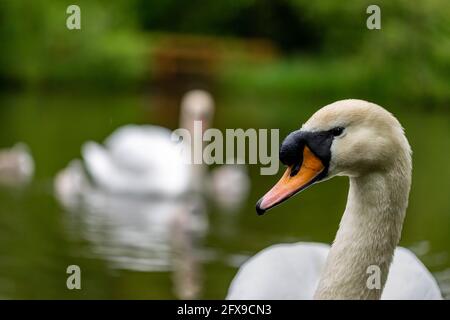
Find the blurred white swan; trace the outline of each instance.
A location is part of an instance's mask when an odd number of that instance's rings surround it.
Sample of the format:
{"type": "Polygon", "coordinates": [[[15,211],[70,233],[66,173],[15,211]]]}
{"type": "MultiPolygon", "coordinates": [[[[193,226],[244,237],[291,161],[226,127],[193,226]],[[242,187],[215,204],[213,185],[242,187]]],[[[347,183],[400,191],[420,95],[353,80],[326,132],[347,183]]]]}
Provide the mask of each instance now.
{"type": "Polygon", "coordinates": [[[10,186],[18,186],[30,182],[34,174],[34,161],[27,145],[23,143],[18,143],[9,149],[0,149],[0,184],[10,186]]]}
{"type": "MultiPolygon", "coordinates": [[[[55,190],[59,199],[76,199],[76,194],[95,188],[112,193],[144,196],[153,195],[168,197],[180,196],[191,188],[194,180],[194,172],[181,152],[176,142],[171,139],[172,133],[169,129],[152,125],[126,125],[118,129],[109,136],[103,145],[90,141],[85,143],[82,147],[82,155],[83,161],[72,162],[58,174],[55,180],[55,190]]],[[[212,111],[212,106],[204,101],[210,97],[201,95],[199,100],[199,93],[191,92],[183,100],[183,107],[180,114],[180,122],[190,129],[189,124],[197,120],[207,120],[212,111]]]]}
{"type": "Polygon", "coordinates": [[[229,212],[236,212],[245,202],[248,197],[250,189],[250,179],[248,175],[247,167],[245,165],[233,164],[224,164],[211,170],[209,182],[210,184],[210,195],[218,206],[224,211],[229,212]]]}
{"type": "Polygon", "coordinates": [[[137,194],[144,195],[153,194],[172,197],[181,194],[186,191],[189,186],[190,174],[189,167],[171,138],[171,131],[161,127],[145,125],[145,126],[127,125],[115,131],[105,142],[104,146],[94,142],[88,142],[83,145],[82,152],[85,166],[96,186],[108,192],[124,194],[137,194]]]}
{"type": "MultiPolygon", "coordinates": [[[[206,165],[191,165],[192,181],[192,187],[194,191],[204,193],[213,199],[220,209],[226,212],[236,212],[244,203],[248,196],[250,188],[250,179],[245,165],[238,165],[236,159],[232,159],[228,162],[235,164],[227,164],[216,167],[209,172],[206,165]]],[[[186,94],[181,104],[181,113],[180,124],[182,128],[186,128],[193,136],[194,130],[194,121],[201,121],[203,132],[211,127],[215,108],[215,104],[212,96],[208,93],[202,90],[194,90],[186,94]]]]}
{"type": "MultiPolygon", "coordinates": [[[[229,159],[228,163],[235,163],[218,166],[209,172],[206,164],[190,166],[192,176],[191,187],[195,191],[207,194],[214,200],[219,207],[225,211],[237,211],[247,198],[250,187],[250,181],[246,166],[237,164],[237,159],[229,159]]],[[[194,121],[200,121],[202,125],[202,131],[204,132],[211,127],[215,111],[215,105],[213,97],[207,92],[202,90],[194,90],[187,93],[184,97],[181,104],[180,123],[181,128],[185,128],[190,132],[192,137],[194,137],[194,121]]],[[[193,146],[189,146],[192,153],[193,151],[193,146]]]]}
{"type": "MultiPolygon", "coordinates": [[[[236,210],[244,202],[248,194],[250,184],[247,172],[243,165],[226,165],[215,168],[210,175],[205,165],[188,164],[190,160],[185,158],[186,154],[181,153],[178,143],[171,139],[172,132],[166,128],[150,125],[128,125],[118,129],[105,141],[104,145],[91,141],[84,144],[82,148],[83,162],[73,162],[58,174],[55,180],[55,192],[62,201],[70,201],[77,198],[77,193],[87,191],[92,187],[98,188],[110,193],[135,195],[144,196],[149,194],[170,197],[178,196],[191,191],[209,194],[225,211],[236,210]]],[[[210,94],[201,90],[195,90],[187,93],[182,100],[180,115],[180,126],[194,135],[194,121],[201,121],[203,130],[210,128],[214,111],[214,102],[210,94]]]]}

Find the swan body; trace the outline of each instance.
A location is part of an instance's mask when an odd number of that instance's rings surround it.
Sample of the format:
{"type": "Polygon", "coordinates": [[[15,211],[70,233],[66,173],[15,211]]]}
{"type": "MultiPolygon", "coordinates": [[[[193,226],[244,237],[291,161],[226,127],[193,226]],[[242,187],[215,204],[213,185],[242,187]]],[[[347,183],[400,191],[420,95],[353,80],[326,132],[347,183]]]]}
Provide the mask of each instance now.
{"type": "MultiPolygon", "coordinates": [[[[89,140],[82,147],[82,160],[75,160],[57,174],[54,184],[55,192],[61,202],[65,203],[77,201],[78,197],[95,189],[108,193],[132,196],[146,196],[172,198],[181,196],[194,189],[195,184],[202,180],[198,170],[190,165],[177,142],[172,139],[173,133],[169,129],[153,125],[127,125],[119,128],[108,137],[103,145],[89,140]]],[[[213,108],[211,95],[203,91],[195,90],[187,93],[183,99],[180,115],[180,125],[191,129],[193,121],[201,119],[206,123],[212,115],[213,108]]]]}
{"type": "Polygon", "coordinates": [[[187,190],[190,177],[187,162],[182,160],[182,155],[176,145],[171,139],[171,131],[161,127],[146,125],[139,126],[135,125],[128,125],[118,129],[106,140],[104,146],[93,142],[88,142],[81,148],[86,168],[97,186],[106,191],[114,193],[125,193],[146,195],[151,194],[170,196],[178,196],[187,190]]]}
{"type": "Polygon", "coordinates": [[[264,250],[244,264],[233,281],[228,293],[228,299],[313,299],[442,299],[441,294],[435,280],[421,262],[407,249],[397,248],[408,204],[412,168],[411,149],[400,124],[394,116],[378,105],[361,100],[350,99],[336,102],[321,108],[298,130],[287,136],[280,148],[280,160],[287,166],[287,170],[276,185],[259,200],[256,207],[258,214],[262,214],[312,185],[330,179],[335,176],[348,176],[350,183],[346,207],[333,243],[330,248],[326,245],[305,243],[275,246],[264,250]],[[377,286],[369,285],[370,270],[376,270],[377,286]]]}
{"type": "MultiPolygon", "coordinates": [[[[330,249],[329,245],[321,243],[295,243],[293,244],[282,244],[274,245],[265,249],[244,263],[231,284],[226,299],[261,300],[287,299],[294,300],[312,300],[316,290],[330,249]]],[[[394,300],[443,299],[436,281],[419,259],[409,250],[398,246],[395,251],[393,260],[385,287],[381,296],[382,300],[394,300]]]]}
{"type": "MultiPolygon", "coordinates": [[[[193,147],[183,142],[174,141],[173,136],[174,132],[162,127],[151,125],[127,125],[119,128],[108,137],[103,145],[92,141],[86,142],[82,148],[82,161],[75,160],[57,174],[54,183],[55,192],[61,203],[73,206],[82,194],[97,189],[107,193],[132,196],[152,196],[169,198],[182,196],[188,193],[208,193],[224,211],[236,211],[243,203],[248,195],[249,187],[249,180],[247,172],[243,165],[225,165],[215,168],[210,175],[205,165],[191,165],[187,155],[182,152],[183,147],[193,147]]],[[[180,126],[193,134],[194,126],[194,121],[200,121],[204,131],[210,127],[214,111],[214,101],[210,94],[201,90],[193,90],[186,93],[181,102],[180,121],[180,126]]]]}
{"type": "Polygon", "coordinates": [[[0,150],[0,184],[8,186],[19,186],[30,182],[34,174],[34,161],[27,145],[21,143],[17,143],[12,148],[0,150]]]}
{"type": "Polygon", "coordinates": [[[57,173],[54,180],[54,192],[57,199],[65,208],[74,209],[80,202],[83,194],[89,194],[94,190],[85,172],[82,161],[78,159],[74,159],[64,168],[57,173]]]}

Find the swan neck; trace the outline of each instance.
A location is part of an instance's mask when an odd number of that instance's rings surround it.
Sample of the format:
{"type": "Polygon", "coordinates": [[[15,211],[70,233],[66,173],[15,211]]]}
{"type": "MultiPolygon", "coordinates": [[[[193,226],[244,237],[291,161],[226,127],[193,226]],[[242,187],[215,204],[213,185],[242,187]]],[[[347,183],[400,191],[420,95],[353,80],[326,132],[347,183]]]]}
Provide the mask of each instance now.
{"type": "Polygon", "coordinates": [[[389,170],[382,172],[376,172],[357,177],[350,178],[350,185],[347,205],[334,241],[332,245],[315,295],[316,299],[380,299],[388,273],[395,249],[400,239],[402,227],[407,206],[411,179],[411,162],[408,154],[402,161],[397,161],[395,166],[389,170]]]}

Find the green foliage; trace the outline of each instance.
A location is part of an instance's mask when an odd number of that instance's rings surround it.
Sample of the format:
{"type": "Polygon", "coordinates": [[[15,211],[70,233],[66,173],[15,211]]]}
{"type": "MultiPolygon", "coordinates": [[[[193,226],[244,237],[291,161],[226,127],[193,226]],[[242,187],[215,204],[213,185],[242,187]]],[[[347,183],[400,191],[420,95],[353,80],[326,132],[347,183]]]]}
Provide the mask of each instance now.
{"type": "Polygon", "coordinates": [[[67,15],[64,11],[72,1],[34,0],[2,0],[0,4],[0,41],[2,48],[0,55],[0,80],[33,86],[40,85],[60,88],[66,85],[92,87],[96,89],[116,87],[135,87],[153,72],[148,50],[156,45],[146,35],[150,32],[165,32],[205,34],[221,37],[262,38],[269,39],[282,50],[284,60],[261,66],[237,59],[225,67],[220,77],[231,91],[264,87],[264,90],[277,90],[286,94],[329,92],[330,96],[339,95],[370,97],[377,99],[399,99],[405,103],[418,102],[433,105],[446,105],[450,100],[448,85],[450,78],[450,25],[448,21],[450,2],[446,0],[433,0],[414,3],[404,0],[376,2],[381,8],[381,30],[367,30],[366,25],[368,0],[346,2],[330,0],[313,1],[301,0],[243,0],[239,1],[217,0],[213,1],[147,0],[116,1],[98,0],[80,0],[76,2],[82,9],[82,31],[69,31],[65,26],[67,15]]]}
{"type": "Polygon", "coordinates": [[[126,1],[93,1],[81,0],[76,2],[81,8],[81,30],[67,30],[66,25],[66,9],[73,1],[52,1],[38,0],[34,1],[16,0],[1,1],[0,7],[1,13],[0,42],[4,44],[0,56],[0,74],[3,79],[17,81],[26,86],[45,85],[51,86],[55,85],[62,86],[66,84],[85,85],[96,84],[107,87],[134,81],[141,76],[142,68],[142,59],[145,48],[139,34],[135,32],[134,21],[126,1]]]}
{"type": "Polygon", "coordinates": [[[345,2],[328,0],[318,1],[292,0],[292,4],[311,22],[315,24],[314,29],[320,29],[322,40],[321,50],[306,56],[297,56],[289,60],[262,67],[242,65],[235,70],[229,71],[223,80],[230,86],[237,89],[245,88],[280,91],[284,93],[315,95],[319,94],[335,98],[348,96],[359,97],[388,102],[395,101],[405,104],[446,105],[450,102],[450,91],[447,86],[450,81],[450,27],[448,16],[450,9],[450,2],[441,0],[413,3],[409,1],[389,1],[377,2],[381,8],[382,30],[367,30],[366,25],[366,8],[373,2],[361,0],[345,2]]]}

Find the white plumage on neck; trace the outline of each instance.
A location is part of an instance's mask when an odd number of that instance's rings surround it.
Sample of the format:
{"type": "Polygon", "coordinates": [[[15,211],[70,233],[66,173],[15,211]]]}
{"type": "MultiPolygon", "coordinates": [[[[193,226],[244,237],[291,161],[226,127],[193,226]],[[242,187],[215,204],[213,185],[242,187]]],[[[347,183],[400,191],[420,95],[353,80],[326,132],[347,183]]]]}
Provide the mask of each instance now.
{"type": "Polygon", "coordinates": [[[319,285],[315,295],[316,299],[379,299],[386,280],[395,249],[399,241],[407,203],[407,197],[395,195],[409,188],[409,177],[394,177],[387,174],[372,174],[365,177],[351,178],[348,202],[335,239],[331,247],[319,285]],[[367,270],[371,266],[378,266],[381,271],[381,289],[370,289],[366,284],[368,276],[367,270]],[[397,179],[404,181],[396,191],[390,186],[397,179]]]}

